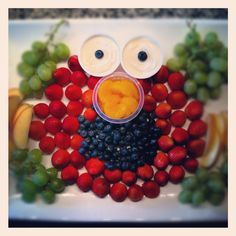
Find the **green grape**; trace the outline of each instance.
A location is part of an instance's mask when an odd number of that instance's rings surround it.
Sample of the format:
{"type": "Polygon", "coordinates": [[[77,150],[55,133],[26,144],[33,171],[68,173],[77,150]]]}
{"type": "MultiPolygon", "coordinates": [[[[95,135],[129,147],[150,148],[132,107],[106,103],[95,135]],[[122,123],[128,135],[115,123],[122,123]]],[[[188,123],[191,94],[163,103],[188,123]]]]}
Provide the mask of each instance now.
{"type": "Polygon", "coordinates": [[[196,172],[196,176],[198,180],[202,183],[204,183],[208,180],[209,176],[209,174],[207,170],[203,168],[198,168],[198,170],[196,172]]]}
{"type": "Polygon", "coordinates": [[[24,174],[29,175],[33,173],[34,172],[34,168],[32,163],[26,160],[23,164],[23,166],[22,166],[24,174]]]}
{"type": "Polygon", "coordinates": [[[37,91],[33,91],[33,97],[35,97],[37,99],[41,99],[43,96],[44,92],[43,87],[44,87],[42,83],[42,88],[41,89],[37,91]]]}
{"type": "Polygon", "coordinates": [[[55,71],[56,67],[56,63],[53,61],[46,61],[44,64],[49,67],[51,71],[55,71]]]}
{"type": "Polygon", "coordinates": [[[201,72],[196,72],[193,77],[194,81],[199,85],[205,85],[207,81],[208,77],[207,79],[207,74],[203,72],[199,71],[201,72]]]}
{"type": "Polygon", "coordinates": [[[22,62],[19,65],[18,63],[17,69],[19,74],[26,79],[28,79],[32,76],[34,75],[35,71],[34,67],[31,66],[26,63],[22,62]]]}
{"type": "Polygon", "coordinates": [[[189,176],[191,177],[187,177],[183,180],[182,184],[181,184],[184,190],[193,190],[197,188],[198,186],[198,181],[196,177],[194,176],[189,176]]]}
{"type": "Polygon", "coordinates": [[[33,183],[40,187],[44,186],[48,183],[49,179],[49,177],[46,171],[44,170],[38,170],[33,174],[32,179],[33,183]]]}
{"type": "Polygon", "coordinates": [[[227,70],[227,60],[223,58],[217,57],[212,59],[211,58],[210,64],[210,68],[215,71],[220,72],[226,72],[227,70]]]}
{"type": "Polygon", "coordinates": [[[30,95],[32,91],[30,87],[29,82],[25,79],[21,81],[20,84],[19,88],[20,88],[21,93],[25,96],[29,96],[30,95]]]}
{"type": "Polygon", "coordinates": [[[35,164],[37,164],[41,163],[42,159],[42,152],[38,149],[32,149],[28,154],[28,160],[35,164]]]}
{"type": "Polygon", "coordinates": [[[208,50],[206,54],[206,58],[209,62],[210,61],[214,58],[219,56],[219,52],[218,52],[214,50],[208,50]]]}
{"type": "Polygon", "coordinates": [[[44,42],[38,41],[36,41],[32,43],[32,50],[35,52],[44,52],[47,48],[46,44],[44,42]]]}
{"type": "Polygon", "coordinates": [[[56,179],[51,180],[48,185],[48,186],[52,191],[56,193],[60,193],[60,192],[64,191],[65,187],[65,186],[64,182],[60,179],[58,178],[54,178],[56,179]]]}
{"type": "Polygon", "coordinates": [[[206,71],[206,65],[203,61],[199,60],[196,60],[190,63],[190,61],[187,66],[187,71],[189,74],[193,74],[197,72],[202,71],[202,72],[206,71]]]}
{"type": "Polygon", "coordinates": [[[221,204],[223,202],[224,198],[224,194],[220,193],[211,193],[208,199],[208,200],[212,205],[217,206],[221,204]]]}
{"type": "Polygon", "coordinates": [[[210,90],[210,98],[214,99],[218,99],[220,97],[221,93],[221,87],[220,86],[215,88],[214,88],[210,90]]]}
{"type": "Polygon", "coordinates": [[[191,203],[192,199],[192,192],[188,190],[184,190],[182,191],[181,191],[178,197],[179,201],[182,203],[191,203]]]}
{"type": "Polygon", "coordinates": [[[37,186],[30,180],[29,179],[25,179],[21,182],[23,183],[20,183],[20,188],[21,192],[25,193],[34,194],[35,194],[37,190],[37,186]]]}
{"type": "Polygon", "coordinates": [[[214,88],[219,87],[222,83],[222,81],[220,73],[216,72],[212,71],[214,72],[210,72],[208,75],[208,77],[207,84],[209,88],[214,88]]]}
{"type": "Polygon", "coordinates": [[[210,192],[209,188],[205,185],[201,185],[199,188],[199,190],[203,192],[205,198],[208,198],[210,192]]]}
{"type": "Polygon", "coordinates": [[[65,60],[69,57],[70,53],[70,51],[68,47],[68,46],[63,43],[58,43],[55,48],[54,51],[55,49],[55,53],[57,57],[60,61],[64,61],[65,60]]]}
{"type": "Polygon", "coordinates": [[[180,63],[181,69],[185,69],[187,65],[188,59],[188,57],[186,56],[180,56],[182,57],[178,57],[179,63],[180,63]]]}
{"type": "Polygon", "coordinates": [[[50,204],[54,202],[55,200],[55,193],[52,191],[48,189],[47,189],[41,192],[42,199],[45,201],[43,202],[50,204]]]}
{"type": "Polygon", "coordinates": [[[40,58],[39,54],[36,53],[32,51],[27,51],[22,54],[22,58],[23,62],[24,62],[32,66],[37,66],[39,62],[40,58]]]}
{"type": "Polygon", "coordinates": [[[207,46],[210,46],[216,44],[218,41],[218,35],[214,32],[209,32],[205,35],[204,42],[207,46]]]}
{"type": "Polygon", "coordinates": [[[37,72],[39,76],[42,81],[48,81],[52,79],[52,72],[50,68],[44,64],[42,64],[37,68],[37,72]]]}
{"type": "Polygon", "coordinates": [[[28,149],[17,149],[13,150],[13,152],[12,157],[14,161],[18,161],[20,162],[24,161],[27,157],[28,149]]]}
{"type": "Polygon", "coordinates": [[[37,91],[39,91],[41,89],[42,85],[42,83],[38,75],[36,73],[34,76],[30,78],[29,83],[30,86],[32,90],[37,91]]]}
{"type": "Polygon", "coordinates": [[[49,56],[49,60],[52,61],[56,63],[58,63],[60,60],[56,54],[56,52],[54,51],[50,53],[49,56]]]}
{"type": "Polygon", "coordinates": [[[200,42],[200,34],[194,29],[193,29],[186,35],[185,39],[185,43],[189,48],[190,46],[190,48],[199,44],[200,42]]]}
{"type": "Polygon", "coordinates": [[[209,98],[209,92],[207,88],[203,87],[202,87],[198,89],[197,94],[197,99],[202,102],[205,103],[206,103],[209,98]]]}
{"type": "Polygon", "coordinates": [[[228,58],[228,49],[225,47],[223,47],[220,53],[220,56],[225,59],[227,60],[228,58]]]}
{"type": "Polygon", "coordinates": [[[214,180],[216,180],[221,181],[223,178],[222,174],[218,171],[211,171],[209,174],[209,179],[214,180]]]}
{"type": "Polygon", "coordinates": [[[36,194],[27,193],[23,193],[22,195],[22,199],[24,202],[31,203],[35,201],[36,199],[36,194]]]}
{"type": "Polygon", "coordinates": [[[170,58],[167,62],[167,67],[172,71],[177,71],[181,70],[182,65],[180,60],[177,58],[170,58]]]}
{"type": "Polygon", "coordinates": [[[190,95],[190,96],[195,94],[197,91],[197,86],[195,81],[193,80],[187,80],[184,85],[184,90],[186,94],[190,95]]]}
{"type": "Polygon", "coordinates": [[[186,46],[182,43],[178,43],[174,48],[174,52],[177,57],[186,56],[187,54],[187,50],[186,46]]]}
{"type": "Polygon", "coordinates": [[[221,173],[225,176],[229,175],[228,174],[228,162],[226,161],[225,160],[221,167],[221,173]]]}
{"type": "Polygon", "coordinates": [[[46,170],[48,175],[49,175],[49,177],[51,180],[56,179],[58,174],[58,170],[56,168],[50,167],[52,168],[49,168],[46,170]]]}
{"type": "Polygon", "coordinates": [[[205,200],[205,196],[203,192],[204,191],[199,190],[195,190],[192,195],[192,203],[194,206],[198,206],[204,202],[205,200]]]}
{"type": "Polygon", "coordinates": [[[34,166],[35,170],[40,170],[45,171],[46,169],[44,165],[40,163],[35,165],[34,166]]]}
{"type": "Polygon", "coordinates": [[[211,191],[216,193],[220,193],[225,191],[225,185],[223,181],[218,179],[210,179],[207,183],[207,185],[211,191]]]}

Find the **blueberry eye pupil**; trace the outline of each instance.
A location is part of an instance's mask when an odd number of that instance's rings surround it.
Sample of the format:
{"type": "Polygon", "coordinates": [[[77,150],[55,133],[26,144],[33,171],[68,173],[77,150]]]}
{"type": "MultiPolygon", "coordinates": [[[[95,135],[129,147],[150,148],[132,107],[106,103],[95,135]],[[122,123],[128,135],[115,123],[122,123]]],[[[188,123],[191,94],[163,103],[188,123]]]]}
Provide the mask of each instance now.
{"type": "Polygon", "coordinates": [[[104,55],[104,54],[102,50],[96,50],[95,55],[95,56],[97,59],[101,59],[104,55]]]}
{"type": "Polygon", "coordinates": [[[138,54],[138,59],[141,61],[145,61],[147,58],[148,57],[146,52],[144,51],[140,51],[138,54]]]}

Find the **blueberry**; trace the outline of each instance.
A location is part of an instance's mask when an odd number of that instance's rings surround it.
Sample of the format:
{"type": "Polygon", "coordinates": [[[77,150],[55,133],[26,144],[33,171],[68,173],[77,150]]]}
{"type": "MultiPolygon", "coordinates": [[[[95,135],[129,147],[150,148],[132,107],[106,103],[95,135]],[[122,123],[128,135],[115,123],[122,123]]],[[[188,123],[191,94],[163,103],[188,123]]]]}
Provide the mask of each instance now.
{"type": "Polygon", "coordinates": [[[138,53],[138,57],[139,61],[143,62],[146,61],[148,56],[146,52],[145,51],[141,51],[138,53]]]}
{"type": "Polygon", "coordinates": [[[125,148],[121,148],[121,151],[120,152],[122,156],[126,156],[128,153],[126,149],[125,148]]]}
{"type": "Polygon", "coordinates": [[[131,149],[132,153],[137,153],[138,151],[139,150],[135,147],[132,147],[131,149]]]}
{"type": "Polygon", "coordinates": [[[106,125],[104,128],[103,132],[107,133],[111,132],[112,128],[112,126],[110,125],[106,125]]]}
{"type": "Polygon", "coordinates": [[[80,133],[80,134],[82,137],[86,137],[87,135],[87,131],[86,130],[82,130],[80,133]]]}
{"type": "Polygon", "coordinates": [[[96,124],[97,129],[102,130],[104,126],[105,125],[101,122],[97,123],[96,124]]]}
{"type": "Polygon", "coordinates": [[[94,136],[94,132],[95,131],[91,130],[89,131],[88,132],[88,136],[93,137],[94,136]]]}
{"type": "Polygon", "coordinates": [[[91,141],[90,137],[87,137],[83,140],[85,141],[89,144],[91,141]]]}
{"type": "Polygon", "coordinates": [[[78,121],[81,123],[83,123],[85,120],[84,116],[80,115],[78,118],[78,121]]]}
{"type": "Polygon", "coordinates": [[[98,154],[96,150],[92,150],[94,151],[90,154],[91,156],[92,157],[96,157],[98,154]]]}
{"type": "Polygon", "coordinates": [[[79,150],[80,155],[81,154],[85,154],[86,150],[85,149],[81,147],[79,150]]]}
{"type": "Polygon", "coordinates": [[[87,153],[84,154],[84,156],[86,159],[90,159],[90,155],[88,151],[87,153]]]}
{"type": "Polygon", "coordinates": [[[98,60],[99,59],[103,58],[104,54],[105,53],[101,50],[96,50],[95,52],[95,56],[98,60]]]}
{"type": "Polygon", "coordinates": [[[106,149],[108,152],[112,153],[114,149],[115,148],[111,145],[108,145],[106,149]]]}
{"type": "Polygon", "coordinates": [[[121,163],[121,168],[123,171],[128,169],[129,167],[129,163],[128,162],[125,162],[121,163]]]}
{"type": "Polygon", "coordinates": [[[107,136],[105,139],[105,143],[110,144],[111,144],[112,140],[110,136],[107,136]]]}
{"type": "Polygon", "coordinates": [[[128,122],[124,124],[124,126],[126,129],[126,130],[130,128],[131,127],[131,123],[129,122],[128,122]]]}
{"type": "Polygon", "coordinates": [[[89,145],[88,144],[85,140],[81,143],[81,147],[85,149],[88,148],[89,145]]]}
{"type": "Polygon", "coordinates": [[[99,139],[104,140],[106,136],[105,134],[101,132],[100,134],[99,132],[99,139]]]}
{"type": "Polygon", "coordinates": [[[130,170],[134,172],[136,171],[137,167],[135,164],[133,164],[130,166],[130,170]]]}
{"type": "Polygon", "coordinates": [[[124,146],[126,144],[124,140],[120,140],[119,144],[120,146],[124,146]]]}
{"type": "Polygon", "coordinates": [[[121,134],[120,136],[119,132],[114,132],[113,134],[113,138],[114,142],[119,142],[121,138],[121,134]]]}
{"type": "Polygon", "coordinates": [[[119,131],[120,131],[121,134],[125,134],[126,132],[126,128],[124,127],[120,127],[119,131]]]}
{"type": "Polygon", "coordinates": [[[91,123],[90,126],[90,130],[93,130],[95,133],[95,129],[96,127],[94,123],[91,123]]]}
{"type": "Polygon", "coordinates": [[[97,150],[103,151],[104,149],[104,144],[100,142],[97,147],[99,149],[97,150]]]}
{"type": "Polygon", "coordinates": [[[136,153],[132,153],[130,157],[131,162],[132,161],[136,161],[138,158],[138,154],[136,153]]]}
{"type": "Polygon", "coordinates": [[[132,136],[130,135],[126,135],[125,138],[125,142],[130,142],[132,140],[132,136]]]}
{"type": "Polygon", "coordinates": [[[89,127],[90,126],[90,122],[87,120],[85,120],[84,123],[85,127],[89,127]]]}
{"type": "Polygon", "coordinates": [[[89,150],[92,151],[95,149],[95,146],[92,144],[89,145],[89,150]]]}
{"type": "Polygon", "coordinates": [[[86,129],[85,125],[84,124],[80,124],[79,130],[81,131],[86,129]]]}
{"type": "Polygon", "coordinates": [[[97,116],[95,120],[96,123],[103,120],[102,119],[100,116],[99,116],[97,116]]]}
{"type": "Polygon", "coordinates": [[[142,136],[142,132],[141,131],[137,129],[138,130],[134,130],[134,135],[139,138],[140,137],[142,136]]]}
{"type": "Polygon", "coordinates": [[[98,145],[98,140],[97,139],[93,139],[92,144],[96,146],[98,145]]]}
{"type": "Polygon", "coordinates": [[[145,160],[139,159],[137,162],[138,166],[143,166],[145,162],[143,161],[145,160]]]}

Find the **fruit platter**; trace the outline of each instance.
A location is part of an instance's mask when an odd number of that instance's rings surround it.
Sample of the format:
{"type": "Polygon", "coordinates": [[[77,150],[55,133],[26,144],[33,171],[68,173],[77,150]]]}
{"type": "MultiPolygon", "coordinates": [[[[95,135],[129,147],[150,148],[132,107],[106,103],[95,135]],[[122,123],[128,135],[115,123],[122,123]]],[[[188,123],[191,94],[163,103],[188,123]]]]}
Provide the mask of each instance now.
{"type": "Polygon", "coordinates": [[[215,20],[194,20],[194,22],[183,20],[89,20],[57,20],[9,21],[9,196],[9,219],[69,221],[80,222],[166,222],[227,221],[227,146],[228,127],[227,100],[227,21],[215,20]]]}

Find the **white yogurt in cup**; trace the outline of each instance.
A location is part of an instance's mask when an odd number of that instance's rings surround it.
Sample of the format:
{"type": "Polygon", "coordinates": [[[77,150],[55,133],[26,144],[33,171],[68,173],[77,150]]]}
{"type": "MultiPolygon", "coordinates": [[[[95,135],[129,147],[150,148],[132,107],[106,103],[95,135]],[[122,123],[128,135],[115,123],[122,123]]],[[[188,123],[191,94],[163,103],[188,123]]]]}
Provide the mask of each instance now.
{"type": "Polygon", "coordinates": [[[127,73],[133,77],[140,79],[143,79],[148,78],[156,74],[162,65],[163,61],[163,54],[158,43],[152,39],[148,37],[144,36],[140,36],[135,38],[128,41],[124,47],[122,53],[121,63],[123,68],[126,72],[127,73]]]}
{"type": "Polygon", "coordinates": [[[111,37],[104,35],[94,35],[86,40],[82,45],[79,54],[79,61],[81,65],[81,66],[88,74],[99,77],[106,76],[112,73],[116,70],[120,63],[120,52],[119,48],[117,44],[111,37]]]}

